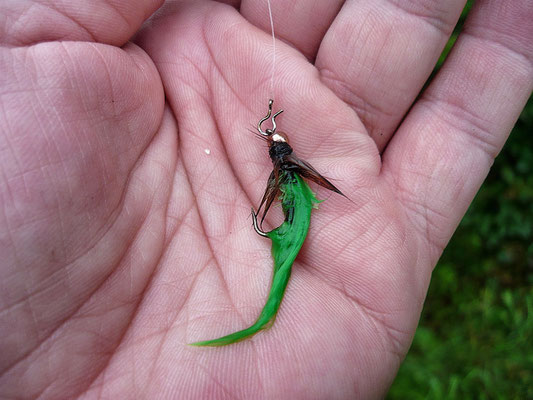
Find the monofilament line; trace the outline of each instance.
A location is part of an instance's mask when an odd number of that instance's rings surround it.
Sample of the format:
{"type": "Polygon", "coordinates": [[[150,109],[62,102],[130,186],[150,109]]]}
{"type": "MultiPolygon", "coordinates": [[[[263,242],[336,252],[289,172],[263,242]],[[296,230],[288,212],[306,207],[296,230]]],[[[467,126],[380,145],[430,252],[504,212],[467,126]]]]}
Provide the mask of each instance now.
{"type": "Polygon", "coordinates": [[[274,79],[275,75],[276,53],[276,43],[275,36],[274,25],[271,6],[271,1],[267,0],[268,10],[269,14],[271,31],[272,37],[272,53],[273,51],[272,60],[271,74],[270,85],[270,98],[274,100],[274,79]]]}

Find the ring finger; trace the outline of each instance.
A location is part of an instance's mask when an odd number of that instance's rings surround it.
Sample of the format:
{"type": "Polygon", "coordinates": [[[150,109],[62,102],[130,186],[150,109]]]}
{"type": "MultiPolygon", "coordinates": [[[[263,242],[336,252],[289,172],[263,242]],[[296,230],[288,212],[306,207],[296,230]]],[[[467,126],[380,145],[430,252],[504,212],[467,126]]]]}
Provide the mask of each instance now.
{"type": "Polygon", "coordinates": [[[464,5],[465,0],[449,0],[438,2],[427,0],[382,0],[369,2],[353,0],[345,3],[323,40],[317,56],[316,65],[320,72],[323,82],[356,111],[381,152],[389,141],[398,125],[428,78],[460,15],[464,5]]]}

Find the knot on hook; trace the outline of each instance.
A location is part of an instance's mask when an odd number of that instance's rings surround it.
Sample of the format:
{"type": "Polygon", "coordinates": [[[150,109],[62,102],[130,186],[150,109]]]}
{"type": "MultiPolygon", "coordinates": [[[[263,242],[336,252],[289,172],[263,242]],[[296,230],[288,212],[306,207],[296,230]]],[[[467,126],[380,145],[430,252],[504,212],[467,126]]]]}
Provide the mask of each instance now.
{"type": "Polygon", "coordinates": [[[270,118],[272,114],[272,108],[274,100],[270,98],[268,107],[268,111],[265,117],[260,120],[257,126],[257,128],[260,134],[266,136],[270,136],[274,134],[277,126],[275,120],[276,117],[284,111],[282,109],[277,112],[272,116],[271,120],[272,124],[272,129],[268,128],[265,130],[262,129],[262,124],[270,118]]]}

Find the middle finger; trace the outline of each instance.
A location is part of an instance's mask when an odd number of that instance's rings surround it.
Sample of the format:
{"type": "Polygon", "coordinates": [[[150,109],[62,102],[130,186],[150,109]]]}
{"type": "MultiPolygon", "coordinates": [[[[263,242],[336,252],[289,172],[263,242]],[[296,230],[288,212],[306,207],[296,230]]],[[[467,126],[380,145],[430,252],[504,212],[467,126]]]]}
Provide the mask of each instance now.
{"type": "MultiPolygon", "coordinates": [[[[299,0],[287,1],[271,0],[274,28],[277,38],[289,43],[300,51],[310,60],[314,60],[321,41],[345,0],[299,0]]],[[[270,32],[270,24],[267,0],[241,0],[240,12],[247,20],[265,31],[270,32]]]]}

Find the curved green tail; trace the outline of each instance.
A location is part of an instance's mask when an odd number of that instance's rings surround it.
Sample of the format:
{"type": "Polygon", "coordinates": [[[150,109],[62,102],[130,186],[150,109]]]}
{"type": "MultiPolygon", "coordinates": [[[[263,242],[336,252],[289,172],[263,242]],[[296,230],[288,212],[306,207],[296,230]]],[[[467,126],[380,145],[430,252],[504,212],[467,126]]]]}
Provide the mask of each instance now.
{"type": "Polygon", "coordinates": [[[262,330],[268,328],[274,320],[278,311],[291,274],[292,266],[306,237],[309,228],[311,211],[314,206],[319,202],[307,184],[297,173],[286,172],[279,179],[284,183],[280,184],[282,208],[285,216],[283,224],[268,233],[268,237],[272,240],[272,253],[274,261],[274,268],[272,284],[266,303],[259,317],[253,325],[245,329],[216,339],[191,343],[194,346],[221,346],[237,342],[250,337],[262,330]]]}

